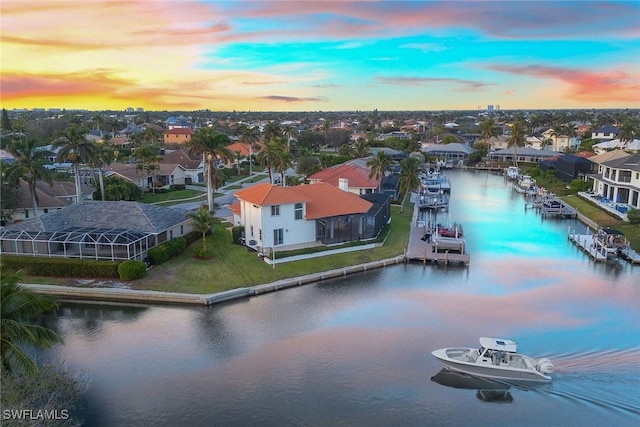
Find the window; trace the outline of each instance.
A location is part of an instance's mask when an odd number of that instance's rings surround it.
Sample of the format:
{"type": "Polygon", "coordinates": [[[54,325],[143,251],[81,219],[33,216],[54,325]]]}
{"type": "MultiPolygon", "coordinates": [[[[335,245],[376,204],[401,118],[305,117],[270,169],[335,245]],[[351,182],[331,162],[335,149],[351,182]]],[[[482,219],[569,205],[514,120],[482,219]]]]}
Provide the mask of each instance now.
{"type": "Polygon", "coordinates": [[[169,240],[172,240],[173,238],[173,230],[170,230],[169,235],[169,240]]]}
{"type": "Polygon", "coordinates": [[[283,243],[283,229],[274,229],[274,246],[277,245],[282,245],[283,243]]]}
{"type": "Polygon", "coordinates": [[[180,234],[183,235],[184,233],[184,227],[182,224],[180,227],[180,234]]]}
{"type": "Polygon", "coordinates": [[[271,207],[271,216],[279,216],[280,214],[280,206],[278,205],[274,205],[272,206],[271,207]]]}
{"type": "Polygon", "coordinates": [[[252,224],[250,227],[250,236],[253,237],[254,235],[254,227],[252,224]]]}
{"type": "Polygon", "coordinates": [[[300,220],[303,219],[303,204],[301,203],[296,203],[294,208],[295,210],[295,218],[296,220],[300,220]]]}

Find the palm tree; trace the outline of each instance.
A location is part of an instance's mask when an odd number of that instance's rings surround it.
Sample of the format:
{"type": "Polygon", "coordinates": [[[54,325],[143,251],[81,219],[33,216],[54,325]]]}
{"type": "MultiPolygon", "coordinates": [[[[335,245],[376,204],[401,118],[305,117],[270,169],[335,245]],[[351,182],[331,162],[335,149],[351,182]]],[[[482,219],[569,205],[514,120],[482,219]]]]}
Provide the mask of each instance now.
{"type": "Polygon", "coordinates": [[[481,140],[487,144],[491,138],[499,136],[500,129],[492,118],[488,118],[484,120],[480,123],[481,140]]]}
{"type": "Polygon", "coordinates": [[[279,137],[283,134],[279,125],[276,121],[271,121],[266,124],[266,125],[263,132],[265,142],[268,142],[279,137]]]}
{"type": "Polygon", "coordinates": [[[133,153],[132,157],[138,161],[136,168],[137,172],[145,171],[151,175],[152,187],[152,191],[155,195],[155,171],[159,168],[159,164],[162,158],[159,154],[157,147],[155,147],[149,144],[145,144],[139,148],[133,153]]]}
{"type": "Polygon", "coordinates": [[[38,217],[38,198],[36,190],[36,185],[39,180],[43,180],[51,185],[53,182],[53,173],[44,166],[52,152],[40,146],[34,138],[29,137],[25,139],[16,139],[7,146],[7,150],[13,155],[15,159],[14,163],[8,166],[4,172],[7,179],[12,185],[17,186],[20,180],[25,181],[28,185],[31,197],[34,216],[38,217]]]}
{"type": "Polygon", "coordinates": [[[20,346],[24,345],[45,348],[62,342],[62,338],[53,331],[45,327],[29,322],[44,312],[56,308],[56,303],[48,297],[33,292],[20,284],[21,278],[18,274],[10,275],[3,268],[0,272],[1,277],[0,284],[0,355],[3,368],[12,373],[14,367],[30,371],[37,371],[37,365],[20,346]]]}
{"type": "Polygon", "coordinates": [[[637,122],[634,120],[626,120],[621,126],[618,133],[617,137],[622,144],[626,147],[629,143],[633,141],[637,132],[637,122]]]}
{"type": "Polygon", "coordinates": [[[214,174],[215,174],[216,182],[219,177],[215,163],[216,159],[231,161],[233,160],[233,155],[226,146],[229,142],[229,137],[225,134],[215,132],[212,128],[199,128],[186,145],[190,152],[198,155],[202,154],[207,173],[207,195],[208,207],[210,212],[214,212],[214,174]]]}
{"type": "Polygon", "coordinates": [[[57,132],[58,138],[53,145],[60,148],[57,154],[58,160],[67,161],[71,162],[73,166],[76,190],[76,203],[81,203],[81,195],[82,197],[79,165],[87,162],[95,156],[96,145],[87,140],[86,135],[86,129],[80,125],[74,124],[70,124],[66,131],[57,132]]]}
{"type": "Polygon", "coordinates": [[[417,189],[420,184],[420,180],[418,176],[420,167],[423,162],[416,156],[410,156],[400,161],[401,170],[400,179],[400,190],[403,196],[403,202],[401,208],[402,212],[404,205],[404,200],[409,191],[417,189]]]}
{"type": "Polygon", "coordinates": [[[273,183],[273,170],[277,168],[278,161],[280,154],[284,149],[285,145],[281,138],[275,138],[264,143],[260,151],[257,156],[258,161],[262,167],[266,167],[268,171],[270,182],[273,183]]]}
{"type": "Polygon", "coordinates": [[[362,158],[366,157],[370,155],[370,147],[368,143],[362,137],[355,142],[353,149],[354,147],[353,153],[356,159],[357,158],[362,158]]]}
{"type": "Polygon", "coordinates": [[[276,156],[275,161],[274,167],[280,172],[281,176],[281,184],[284,188],[286,185],[286,172],[293,164],[293,157],[287,146],[283,144],[276,156]]]}
{"type": "Polygon", "coordinates": [[[256,148],[256,145],[260,138],[260,133],[258,128],[253,126],[248,126],[245,124],[241,124],[238,130],[240,137],[240,141],[248,145],[249,145],[249,174],[252,175],[253,155],[254,152],[258,152],[260,148],[256,148]]]}
{"type": "Polygon", "coordinates": [[[206,235],[211,229],[214,223],[214,217],[211,212],[211,211],[204,208],[201,208],[195,211],[187,213],[187,217],[191,219],[194,230],[199,232],[202,234],[202,238],[203,252],[207,252],[206,241],[206,235]]]}
{"type": "Polygon", "coordinates": [[[378,191],[380,192],[382,180],[387,170],[389,170],[392,162],[391,158],[384,153],[383,151],[379,151],[375,157],[373,157],[366,162],[366,166],[370,169],[369,179],[374,179],[379,181],[378,187],[378,191]]]}
{"type": "Polygon", "coordinates": [[[96,144],[96,150],[93,158],[87,162],[98,174],[101,193],[101,200],[105,201],[104,174],[103,167],[111,164],[114,160],[114,150],[109,142],[105,142],[96,144]]]}
{"type": "Polygon", "coordinates": [[[514,165],[518,167],[517,160],[517,147],[524,147],[526,140],[526,134],[525,125],[522,120],[518,120],[514,122],[511,131],[511,135],[507,141],[507,148],[514,147],[514,165]]]}

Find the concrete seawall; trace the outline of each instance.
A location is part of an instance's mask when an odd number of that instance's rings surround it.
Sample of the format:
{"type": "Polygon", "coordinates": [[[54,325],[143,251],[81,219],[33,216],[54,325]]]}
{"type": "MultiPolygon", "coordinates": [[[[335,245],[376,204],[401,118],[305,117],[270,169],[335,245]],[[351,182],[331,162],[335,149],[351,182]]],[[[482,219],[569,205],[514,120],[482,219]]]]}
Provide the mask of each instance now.
{"type": "Polygon", "coordinates": [[[401,263],[405,261],[404,255],[398,257],[371,262],[292,278],[284,279],[271,283],[241,288],[210,294],[197,294],[138,290],[115,288],[85,288],[51,285],[24,284],[25,286],[37,293],[53,296],[60,299],[75,300],[135,302],[167,304],[201,305],[210,306],[221,302],[258,295],[292,287],[318,282],[327,279],[339,277],[401,263]]]}

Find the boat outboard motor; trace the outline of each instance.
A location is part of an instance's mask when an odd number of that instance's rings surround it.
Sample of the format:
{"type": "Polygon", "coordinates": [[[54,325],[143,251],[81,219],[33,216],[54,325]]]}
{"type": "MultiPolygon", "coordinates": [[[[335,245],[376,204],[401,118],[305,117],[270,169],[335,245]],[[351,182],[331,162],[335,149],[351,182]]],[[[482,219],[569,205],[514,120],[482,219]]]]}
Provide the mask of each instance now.
{"type": "Polygon", "coordinates": [[[536,368],[538,371],[548,375],[553,374],[554,370],[554,366],[548,358],[540,358],[537,363],[536,368]]]}

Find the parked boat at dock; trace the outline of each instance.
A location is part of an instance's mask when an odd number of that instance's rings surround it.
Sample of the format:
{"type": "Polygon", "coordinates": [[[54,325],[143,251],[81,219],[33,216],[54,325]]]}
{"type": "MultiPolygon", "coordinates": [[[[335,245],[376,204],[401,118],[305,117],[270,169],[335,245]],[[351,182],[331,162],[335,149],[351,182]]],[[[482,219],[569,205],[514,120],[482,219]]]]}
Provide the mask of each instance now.
{"type": "Polygon", "coordinates": [[[418,201],[418,209],[448,209],[449,205],[449,195],[443,191],[439,192],[428,192],[420,193],[418,201]]]}
{"type": "Polygon", "coordinates": [[[521,175],[522,175],[520,170],[519,167],[515,166],[510,166],[504,170],[505,178],[512,181],[516,181],[520,179],[521,175]]]}
{"type": "Polygon", "coordinates": [[[517,343],[511,340],[496,338],[481,337],[480,342],[480,349],[458,347],[444,348],[433,351],[432,355],[443,363],[445,367],[454,371],[466,373],[474,376],[499,380],[528,381],[545,383],[551,381],[551,375],[554,371],[553,365],[548,358],[537,359],[517,352],[517,343]]]}
{"type": "Polygon", "coordinates": [[[436,170],[431,170],[426,173],[421,174],[420,179],[421,183],[421,187],[424,192],[441,192],[450,193],[451,189],[451,186],[446,176],[440,172],[436,170]]]}
{"type": "Polygon", "coordinates": [[[514,187],[517,191],[526,195],[534,195],[538,194],[538,188],[536,180],[529,175],[524,175],[517,181],[517,185],[514,187]]]}

